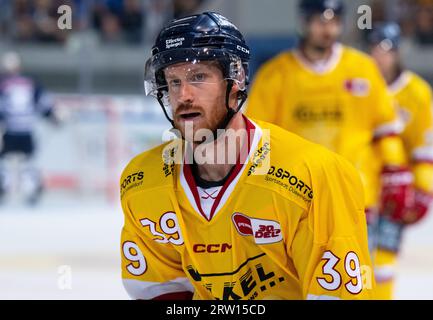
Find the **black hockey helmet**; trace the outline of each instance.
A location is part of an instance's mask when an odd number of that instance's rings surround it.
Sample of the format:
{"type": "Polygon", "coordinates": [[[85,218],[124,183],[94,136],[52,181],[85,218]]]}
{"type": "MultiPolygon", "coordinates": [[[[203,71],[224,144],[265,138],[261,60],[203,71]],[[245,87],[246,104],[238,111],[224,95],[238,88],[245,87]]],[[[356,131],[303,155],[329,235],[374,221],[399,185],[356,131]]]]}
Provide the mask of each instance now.
{"type": "Polygon", "coordinates": [[[246,99],[246,86],[248,82],[248,74],[250,54],[250,50],[238,28],[222,15],[214,12],[205,12],[201,14],[192,15],[171,21],[161,30],[152,49],[152,55],[146,63],[145,72],[145,94],[156,96],[170,122],[173,124],[172,120],[167,113],[167,103],[165,97],[168,91],[163,69],[176,63],[187,62],[214,61],[218,62],[222,70],[223,76],[228,82],[226,98],[226,104],[230,117],[239,110],[246,99]],[[228,95],[235,81],[240,86],[239,96],[240,102],[235,112],[228,105],[228,95]]]}
{"type": "Polygon", "coordinates": [[[340,16],[344,14],[344,4],[342,0],[300,0],[299,5],[299,9],[301,14],[307,17],[309,17],[315,14],[323,14],[329,10],[331,10],[336,16],[340,16]]]}
{"type": "Polygon", "coordinates": [[[401,39],[401,33],[400,28],[398,24],[393,22],[382,22],[374,25],[372,30],[368,36],[368,43],[371,45],[376,45],[383,44],[383,47],[388,50],[396,50],[399,48],[401,39]]]}

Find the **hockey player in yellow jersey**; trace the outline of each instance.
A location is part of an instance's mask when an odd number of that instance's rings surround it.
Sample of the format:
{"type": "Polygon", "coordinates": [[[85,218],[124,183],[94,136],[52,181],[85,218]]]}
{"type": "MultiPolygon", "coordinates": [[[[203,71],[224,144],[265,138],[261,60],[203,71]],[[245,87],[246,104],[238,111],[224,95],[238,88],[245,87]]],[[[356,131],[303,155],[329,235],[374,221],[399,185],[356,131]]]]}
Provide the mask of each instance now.
{"type": "MultiPolygon", "coordinates": [[[[370,225],[374,225],[380,202],[393,205],[396,211],[400,211],[404,208],[409,184],[405,178],[410,176],[407,166],[407,161],[401,141],[397,135],[401,130],[385,83],[373,60],[366,54],[337,42],[343,28],[342,17],[344,12],[343,1],[309,0],[300,0],[300,11],[303,21],[303,32],[299,46],[293,50],[281,53],[264,64],[259,70],[254,80],[247,104],[246,115],[273,123],[312,141],[324,146],[348,159],[360,172],[365,190],[367,218],[370,225]],[[373,160],[375,156],[375,143],[380,151],[384,160],[383,167],[373,160]],[[384,181],[400,181],[398,192],[394,192],[397,186],[387,184],[381,185],[379,176],[388,177],[384,181]],[[381,189],[385,190],[381,200],[379,197],[381,189]]],[[[375,247],[373,234],[369,231],[369,238],[371,249],[375,247]]]]}
{"type": "Polygon", "coordinates": [[[137,299],[342,299],[370,299],[375,285],[368,248],[362,184],[358,173],[348,161],[334,153],[271,124],[247,118],[239,111],[247,96],[249,50],[242,35],[232,23],[218,13],[206,12],[171,21],[160,33],[152,50],[152,57],[146,62],[145,79],[146,93],[156,97],[178,137],[135,157],[126,167],[121,177],[121,201],[125,219],[121,240],[122,274],[124,286],[131,297],[137,299]]]}
{"type": "Polygon", "coordinates": [[[410,160],[413,177],[413,191],[412,202],[405,211],[398,215],[388,214],[382,211],[377,227],[377,253],[375,253],[375,273],[377,284],[377,299],[392,299],[397,256],[402,240],[402,232],[405,226],[412,224],[421,220],[426,214],[433,201],[433,153],[432,92],[428,83],[414,73],[404,69],[401,65],[399,55],[400,29],[397,24],[384,22],[376,25],[369,36],[371,55],[376,61],[388,85],[389,90],[396,102],[404,130],[401,135],[407,155],[410,160]]]}

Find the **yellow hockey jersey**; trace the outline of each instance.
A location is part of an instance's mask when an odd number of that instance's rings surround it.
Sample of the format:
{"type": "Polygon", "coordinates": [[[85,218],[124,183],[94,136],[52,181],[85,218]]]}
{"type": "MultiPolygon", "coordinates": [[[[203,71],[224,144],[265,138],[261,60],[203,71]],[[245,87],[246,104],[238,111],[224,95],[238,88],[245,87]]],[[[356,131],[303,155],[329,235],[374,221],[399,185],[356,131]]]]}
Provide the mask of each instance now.
{"type": "Polygon", "coordinates": [[[430,86],[424,80],[414,73],[409,71],[404,71],[388,88],[396,102],[400,119],[403,123],[404,129],[401,135],[408,157],[411,161],[414,177],[414,183],[416,187],[426,192],[433,193],[433,126],[432,103],[432,92],[430,86]]]}
{"type": "Polygon", "coordinates": [[[148,299],[169,293],[189,291],[194,292],[194,299],[319,299],[323,298],[364,299],[371,297],[374,280],[368,248],[362,184],[358,174],[351,164],[341,157],[278,127],[264,122],[246,120],[252,133],[246,164],[238,164],[214,200],[210,216],[203,214],[203,202],[213,194],[201,198],[188,164],[176,163],[173,159],[182,159],[182,142],[170,142],[138,155],[128,164],[121,177],[121,201],[125,219],[121,237],[122,275],[124,285],[131,298],[148,299]]]}
{"type": "Polygon", "coordinates": [[[372,159],[375,151],[372,144],[373,138],[389,137],[384,145],[380,145],[385,151],[385,160],[390,164],[400,165],[405,163],[405,155],[401,143],[395,135],[401,130],[385,83],[372,59],[355,49],[336,43],[331,57],[326,63],[319,65],[311,65],[298,50],[282,53],[269,61],[260,69],[255,79],[248,99],[246,112],[248,116],[270,122],[326,147],[348,159],[360,172],[365,186],[367,207],[376,205],[379,188],[378,176],[380,169],[372,159]]]}

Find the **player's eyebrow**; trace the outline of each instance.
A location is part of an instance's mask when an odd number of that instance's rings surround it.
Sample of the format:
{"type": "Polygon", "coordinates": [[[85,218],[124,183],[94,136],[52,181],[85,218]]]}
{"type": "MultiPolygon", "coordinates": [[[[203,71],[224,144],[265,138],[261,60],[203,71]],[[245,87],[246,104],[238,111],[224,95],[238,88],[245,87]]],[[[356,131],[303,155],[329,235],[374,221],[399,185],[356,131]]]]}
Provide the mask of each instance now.
{"type": "Polygon", "coordinates": [[[174,71],[173,69],[169,70],[166,71],[166,78],[178,78],[180,72],[184,73],[199,73],[212,74],[217,71],[219,70],[217,68],[214,64],[213,66],[207,65],[203,65],[201,66],[197,66],[189,67],[184,69],[180,69],[180,71],[174,71]]]}

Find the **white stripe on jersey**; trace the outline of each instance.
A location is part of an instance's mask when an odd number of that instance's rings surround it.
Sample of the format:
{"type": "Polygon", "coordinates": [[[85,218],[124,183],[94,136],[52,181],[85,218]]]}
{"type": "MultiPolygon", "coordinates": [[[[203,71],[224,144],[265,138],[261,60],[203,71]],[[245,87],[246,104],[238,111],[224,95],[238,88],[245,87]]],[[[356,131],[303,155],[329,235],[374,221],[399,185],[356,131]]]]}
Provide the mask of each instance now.
{"type": "Polygon", "coordinates": [[[404,88],[405,88],[410,81],[411,80],[411,76],[409,72],[405,71],[400,74],[400,75],[394,82],[388,85],[388,88],[391,93],[395,95],[396,94],[404,88]]]}
{"type": "Polygon", "coordinates": [[[376,128],[374,132],[374,137],[377,139],[391,135],[399,135],[404,130],[405,126],[405,125],[401,118],[397,118],[397,119],[391,122],[386,123],[376,128]]]}
{"type": "Polygon", "coordinates": [[[340,298],[332,296],[324,295],[318,295],[308,294],[307,296],[307,300],[341,300],[340,298]]]}
{"type": "Polygon", "coordinates": [[[391,281],[395,276],[396,272],[396,266],[391,264],[386,265],[376,266],[375,265],[374,271],[376,282],[380,283],[387,282],[391,281]]]}
{"type": "Polygon", "coordinates": [[[295,59],[306,69],[312,72],[321,75],[333,71],[337,66],[340,63],[343,52],[343,46],[341,43],[337,43],[332,46],[332,51],[331,55],[328,59],[324,60],[314,63],[312,63],[305,58],[303,54],[299,49],[295,49],[293,52],[295,59]]]}
{"type": "Polygon", "coordinates": [[[127,292],[131,299],[142,299],[149,300],[164,294],[182,292],[187,291],[194,292],[194,289],[190,282],[187,278],[176,278],[176,279],[162,283],[127,279],[122,280],[124,286],[127,292]]]}
{"type": "Polygon", "coordinates": [[[419,147],[413,150],[412,157],[413,160],[416,161],[426,161],[433,162],[433,147],[431,146],[421,146],[423,147],[419,147]]]}

